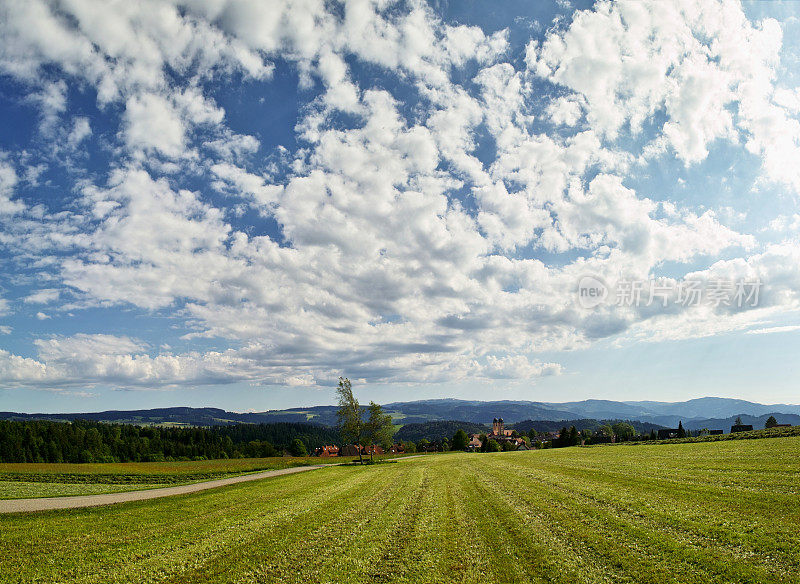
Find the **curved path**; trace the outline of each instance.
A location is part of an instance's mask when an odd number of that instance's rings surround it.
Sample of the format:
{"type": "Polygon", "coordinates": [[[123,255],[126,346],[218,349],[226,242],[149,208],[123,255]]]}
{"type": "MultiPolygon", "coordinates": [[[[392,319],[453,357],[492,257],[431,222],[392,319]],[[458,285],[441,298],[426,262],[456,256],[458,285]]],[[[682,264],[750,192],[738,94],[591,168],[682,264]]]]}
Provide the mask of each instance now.
{"type": "Polygon", "coordinates": [[[182,494],[186,494],[233,484],[277,476],[302,472],[324,467],[329,465],[310,465],[262,472],[178,486],[153,489],[94,495],[4,500],[0,500],[0,513],[33,512],[38,511],[89,507],[159,498],[182,494]]]}

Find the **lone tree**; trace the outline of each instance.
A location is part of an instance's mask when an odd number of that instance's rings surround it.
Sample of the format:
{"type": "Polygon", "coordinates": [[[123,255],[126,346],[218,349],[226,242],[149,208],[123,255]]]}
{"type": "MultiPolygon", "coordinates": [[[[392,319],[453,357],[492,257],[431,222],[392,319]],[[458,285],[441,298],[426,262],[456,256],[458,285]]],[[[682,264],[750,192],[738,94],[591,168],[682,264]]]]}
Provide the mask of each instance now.
{"type": "Polygon", "coordinates": [[[350,379],[340,377],[337,389],[339,408],[337,412],[339,430],[342,439],[344,443],[351,443],[357,446],[360,464],[363,464],[363,458],[361,448],[361,444],[365,435],[365,424],[362,419],[361,414],[361,408],[358,401],[353,394],[350,379]]]}
{"type": "Polygon", "coordinates": [[[743,425],[743,422],[741,416],[737,416],[736,420],[735,421],[735,425],[743,425]]]}
{"type": "Polygon", "coordinates": [[[771,415],[766,421],[765,424],[765,428],[772,428],[776,427],[778,423],[775,417],[771,415]]]}
{"type": "Polygon", "coordinates": [[[686,432],[682,425],[682,421],[679,421],[679,424],[677,433],[677,437],[680,438],[685,438],[686,436],[686,432]]]}
{"type": "Polygon", "coordinates": [[[462,451],[467,449],[469,441],[468,435],[466,433],[462,428],[456,431],[453,437],[451,445],[451,449],[454,451],[460,450],[462,451]]]}
{"type": "Polygon", "coordinates": [[[370,461],[373,461],[374,444],[380,444],[384,449],[388,449],[391,444],[392,436],[394,432],[391,415],[384,414],[381,406],[371,401],[368,409],[369,415],[367,422],[364,425],[364,436],[367,440],[370,447],[370,461]]]}

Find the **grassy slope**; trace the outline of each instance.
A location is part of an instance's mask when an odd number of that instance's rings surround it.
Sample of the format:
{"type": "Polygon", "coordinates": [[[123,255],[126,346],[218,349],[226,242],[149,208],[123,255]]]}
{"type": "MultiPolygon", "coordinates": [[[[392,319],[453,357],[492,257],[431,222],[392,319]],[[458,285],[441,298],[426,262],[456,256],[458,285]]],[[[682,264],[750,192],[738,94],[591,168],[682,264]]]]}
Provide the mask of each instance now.
{"type": "Polygon", "coordinates": [[[459,454],[433,456],[373,467],[335,467],[184,496],[103,508],[0,517],[0,581],[29,582],[458,582],[800,582],[800,437],[783,439],[618,448],[566,449],[485,455],[459,454]]]}

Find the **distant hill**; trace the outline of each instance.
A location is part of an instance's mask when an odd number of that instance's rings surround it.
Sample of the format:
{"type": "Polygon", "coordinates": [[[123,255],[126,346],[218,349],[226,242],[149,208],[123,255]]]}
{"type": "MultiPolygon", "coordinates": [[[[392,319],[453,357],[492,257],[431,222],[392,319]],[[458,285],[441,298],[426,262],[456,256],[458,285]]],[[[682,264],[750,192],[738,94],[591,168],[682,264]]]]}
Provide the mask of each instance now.
{"type": "Polygon", "coordinates": [[[528,419],[567,419],[579,417],[569,411],[547,406],[539,402],[521,401],[473,401],[453,399],[437,399],[411,402],[399,402],[386,404],[384,407],[387,411],[396,412],[403,416],[398,420],[405,423],[410,422],[409,418],[424,418],[428,420],[461,420],[485,424],[490,423],[494,417],[501,417],[507,423],[528,419]]]}
{"type": "MultiPolygon", "coordinates": [[[[794,426],[800,426],[800,415],[772,412],[758,416],[753,416],[745,414],[740,414],[743,424],[748,424],[752,425],[754,429],[763,429],[766,421],[771,415],[775,417],[778,423],[783,424],[790,424],[794,426]]],[[[734,424],[737,416],[731,416],[726,418],[696,419],[682,422],[685,428],[693,430],[704,429],[722,429],[726,433],[730,432],[730,427],[734,424]]]]}
{"type": "Polygon", "coordinates": [[[742,414],[754,416],[768,415],[775,412],[800,415],[800,405],[778,404],[767,405],[743,400],[727,398],[706,397],[680,402],[635,401],[622,402],[603,400],[586,400],[578,402],[546,403],[540,405],[574,412],[579,417],[601,419],[618,419],[627,418],[653,422],[667,426],[677,425],[679,420],[696,419],[710,419],[734,417],[742,414]]]}
{"type": "Polygon", "coordinates": [[[586,419],[578,419],[576,420],[560,420],[556,421],[550,420],[527,420],[515,423],[512,427],[522,433],[528,433],[532,428],[539,432],[558,432],[564,427],[575,426],[578,431],[585,429],[594,431],[606,424],[610,425],[620,421],[630,423],[634,428],[638,434],[648,434],[653,430],[657,430],[663,427],[657,424],[635,420],[622,420],[618,419],[608,420],[586,419]]]}
{"type": "Polygon", "coordinates": [[[394,439],[398,441],[410,441],[417,442],[423,439],[431,441],[439,441],[446,438],[450,441],[458,429],[462,429],[468,434],[485,432],[489,430],[489,426],[468,422],[447,420],[449,421],[434,421],[430,422],[406,424],[395,434],[394,439]]]}
{"type": "MultiPolygon", "coordinates": [[[[667,427],[675,427],[681,420],[686,428],[702,428],[714,423],[721,424],[730,418],[751,416],[760,420],[774,413],[780,421],[784,415],[787,423],[796,423],[800,415],[800,405],[778,404],[767,405],[736,399],[708,397],[679,402],[587,400],[563,403],[528,401],[479,401],[452,399],[440,399],[390,403],[383,406],[398,426],[436,421],[459,420],[475,424],[491,424],[493,418],[502,417],[507,425],[527,420],[559,422],[581,420],[634,420],[667,427]]],[[[215,408],[198,408],[180,407],[143,410],[53,414],[31,414],[0,412],[0,419],[44,419],[58,421],[78,419],[147,425],[177,425],[210,426],[244,423],[273,423],[278,422],[311,423],[326,426],[335,426],[337,406],[315,406],[250,413],[237,413],[215,408]]]]}
{"type": "Polygon", "coordinates": [[[212,426],[245,423],[276,423],[280,422],[297,423],[315,423],[319,425],[333,426],[336,422],[336,406],[320,406],[313,408],[252,413],[237,413],[215,408],[201,408],[181,407],[159,408],[143,410],[90,412],[84,413],[44,414],[39,413],[31,414],[0,412],[0,419],[22,421],[31,419],[57,421],[71,421],[76,419],[144,425],[171,425],[212,426]]]}

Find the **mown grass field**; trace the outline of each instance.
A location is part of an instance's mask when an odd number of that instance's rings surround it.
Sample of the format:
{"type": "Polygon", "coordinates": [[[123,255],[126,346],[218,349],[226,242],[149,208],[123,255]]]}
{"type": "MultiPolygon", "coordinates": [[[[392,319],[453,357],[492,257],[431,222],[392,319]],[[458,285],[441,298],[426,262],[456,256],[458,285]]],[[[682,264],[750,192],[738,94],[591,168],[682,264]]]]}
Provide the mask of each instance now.
{"type": "Polygon", "coordinates": [[[0,516],[0,582],[532,582],[728,583],[800,582],[800,438],[688,444],[550,450],[512,453],[436,455],[368,467],[333,467],[183,496],[92,509],[0,516]]]}
{"type": "Polygon", "coordinates": [[[47,497],[106,493],[176,485],[262,471],[309,465],[349,462],[352,458],[287,457],[270,458],[171,462],[73,464],[23,463],[0,463],[0,499],[47,497]]]}

